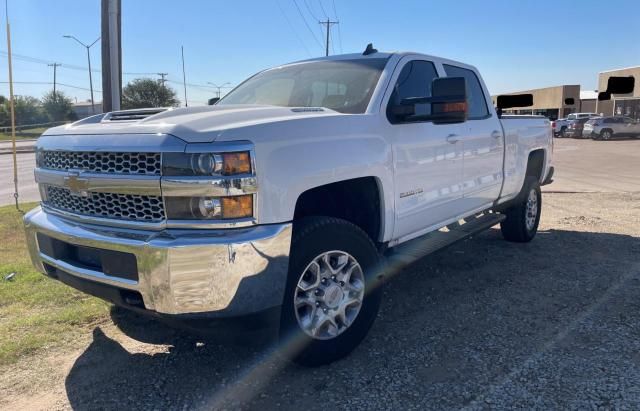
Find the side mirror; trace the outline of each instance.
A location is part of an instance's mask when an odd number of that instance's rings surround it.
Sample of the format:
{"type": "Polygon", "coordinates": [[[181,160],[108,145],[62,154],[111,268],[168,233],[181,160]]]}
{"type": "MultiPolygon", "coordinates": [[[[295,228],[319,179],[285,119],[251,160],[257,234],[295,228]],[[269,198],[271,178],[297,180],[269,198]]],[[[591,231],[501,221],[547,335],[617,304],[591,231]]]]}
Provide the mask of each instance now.
{"type": "Polygon", "coordinates": [[[431,86],[432,93],[432,97],[412,97],[403,99],[400,104],[391,107],[391,111],[394,116],[401,121],[431,121],[435,124],[445,124],[465,122],[467,120],[468,110],[466,87],[466,79],[463,77],[447,77],[434,79],[431,86]],[[431,114],[416,114],[416,106],[422,104],[431,104],[431,114]]]}
{"type": "Polygon", "coordinates": [[[220,99],[220,97],[214,97],[209,99],[207,104],[209,105],[213,105],[217,103],[220,99]]]}

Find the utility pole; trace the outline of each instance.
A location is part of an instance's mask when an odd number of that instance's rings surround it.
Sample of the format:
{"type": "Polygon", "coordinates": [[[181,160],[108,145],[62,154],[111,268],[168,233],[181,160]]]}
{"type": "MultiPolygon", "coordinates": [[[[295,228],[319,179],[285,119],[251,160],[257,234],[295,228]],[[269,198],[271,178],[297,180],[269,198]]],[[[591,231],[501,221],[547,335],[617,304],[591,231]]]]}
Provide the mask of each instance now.
{"type": "Polygon", "coordinates": [[[184,93],[185,103],[185,107],[188,107],[187,93],[186,84],[185,65],[184,60],[184,47],[182,46],[181,45],[182,65],[183,77],[184,93]]]}
{"type": "Polygon", "coordinates": [[[22,212],[19,206],[18,179],[18,172],[16,150],[16,139],[15,130],[16,126],[15,121],[15,106],[13,85],[12,64],[11,38],[10,33],[10,27],[8,15],[8,1],[5,1],[6,29],[7,42],[8,60],[9,89],[10,95],[11,130],[12,140],[13,171],[14,187],[14,194],[15,206],[18,211],[22,212]]]}
{"type": "Polygon", "coordinates": [[[120,91],[122,87],[122,73],[121,32],[121,0],[101,0],[101,29],[102,41],[101,45],[102,67],[103,113],[120,109],[120,91]]]}
{"type": "Polygon", "coordinates": [[[159,81],[163,88],[164,86],[165,88],[165,82],[168,81],[164,78],[169,74],[167,73],[156,73],[157,75],[161,77],[161,79],[159,81]]]}
{"type": "Polygon", "coordinates": [[[53,86],[54,100],[58,99],[57,98],[56,91],[56,77],[57,67],[61,66],[61,64],[59,63],[51,63],[53,64],[48,64],[49,67],[53,67],[53,86]]]}
{"type": "Polygon", "coordinates": [[[328,56],[329,54],[330,31],[330,29],[331,25],[335,24],[339,24],[339,21],[331,21],[328,17],[326,21],[319,21],[319,24],[327,26],[326,27],[326,54],[324,55],[328,56]]]}

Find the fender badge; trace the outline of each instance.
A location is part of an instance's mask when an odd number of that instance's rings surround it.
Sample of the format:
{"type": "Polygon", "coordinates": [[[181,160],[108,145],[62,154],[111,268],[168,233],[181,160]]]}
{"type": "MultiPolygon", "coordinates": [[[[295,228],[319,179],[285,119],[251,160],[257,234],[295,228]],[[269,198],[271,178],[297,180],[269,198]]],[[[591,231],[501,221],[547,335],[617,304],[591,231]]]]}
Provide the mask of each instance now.
{"type": "Polygon", "coordinates": [[[422,193],[423,193],[423,189],[421,188],[417,188],[419,189],[416,189],[402,193],[400,193],[400,198],[402,198],[415,195],[422,193]]]}

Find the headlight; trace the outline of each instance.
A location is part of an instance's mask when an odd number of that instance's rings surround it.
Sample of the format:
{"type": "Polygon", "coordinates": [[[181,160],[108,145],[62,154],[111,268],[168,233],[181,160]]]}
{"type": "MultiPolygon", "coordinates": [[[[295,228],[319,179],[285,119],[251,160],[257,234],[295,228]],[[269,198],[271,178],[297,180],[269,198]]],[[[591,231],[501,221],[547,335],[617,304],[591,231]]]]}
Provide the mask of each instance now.
{"type": "Polygon", "coordinates": [[[248,151],[240,152],[216,153],[167,153],[163,154],[162,166],[163,168],[162,174],[166,176],[202,176],[221,175],[226,176],[242,174],[248,174],[252,172],[250,155],[248,151]]]}
{"type": "Polygon", "coordinates": [[[253,195],[239,195],[241,196],[217,197],[166,197],[165,201],[167,216],[170,219],[186,220],[237,219],[251,217],[253,216],[253,195]]]}

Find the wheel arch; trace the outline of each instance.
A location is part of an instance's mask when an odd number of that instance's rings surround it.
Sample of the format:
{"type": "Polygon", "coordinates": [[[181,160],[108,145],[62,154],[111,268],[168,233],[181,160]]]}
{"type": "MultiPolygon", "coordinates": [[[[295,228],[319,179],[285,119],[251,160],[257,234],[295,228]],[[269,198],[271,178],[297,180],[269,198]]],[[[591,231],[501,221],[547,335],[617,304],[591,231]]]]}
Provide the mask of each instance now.
{"type": "Polygon", "coordinates": [[[383,186],[382,182],[375,176],[366,176],[337,181],[309,188],[300,194],[296,200],[294,212],[294,228],[297,220],[311,216],[322,216],[340,218],[350,222],[363,229],[375,243],[382,244],[385,227],[385,206],[383,186]]]}

